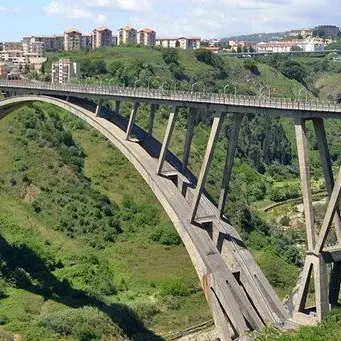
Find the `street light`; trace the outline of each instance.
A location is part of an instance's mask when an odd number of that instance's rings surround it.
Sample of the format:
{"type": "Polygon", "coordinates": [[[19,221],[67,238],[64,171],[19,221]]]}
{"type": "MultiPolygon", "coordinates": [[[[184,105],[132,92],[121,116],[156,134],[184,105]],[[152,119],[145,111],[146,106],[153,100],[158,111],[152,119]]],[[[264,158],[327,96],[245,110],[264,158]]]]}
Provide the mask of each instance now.
{"type": "Polygon", "coordinates": [[[111,82],[115,80],[112,78],[109,80],[109,88],[111,86],[111,82]]]}
{"type": "Polygon", "coordinates": [[[298,95],[298,100],[300,100],[301,93],[304,89],[305,91],[305,87],[303,87],[299,90],[298,95]]]}
{"type": "Polygon", "coordinates": [[[262,91],[264,88],[264,86],[260,86],[259,97],[263,96],[262,95],[262,91]]]}
{"type": "Polygon", "coordinates": [[[167,83],[169,82],[165,81],[161,84],[161,89],[163,93],[164,90],[164,84],[169,84],[167,83]]]}
{"type": "Polygon", "coordinates": [[[138,78],[134,83],[134,91],[136,88],[136,86],[139,81],[140,83],[140,81],[138,78]]]}
{"type": "Polygon", "coordinates": [[[224,86],[223,92],[225,95],[226,91],[226,87],[227,88],[231,85],[227,84],[224,86]]]}
{"type": "Polygon", "coordinates": [[[191,89],[191,94],[192,94],[194,90],[194,86],[197,85],[197,82],[196,82],[192,84],[191,89]]]}

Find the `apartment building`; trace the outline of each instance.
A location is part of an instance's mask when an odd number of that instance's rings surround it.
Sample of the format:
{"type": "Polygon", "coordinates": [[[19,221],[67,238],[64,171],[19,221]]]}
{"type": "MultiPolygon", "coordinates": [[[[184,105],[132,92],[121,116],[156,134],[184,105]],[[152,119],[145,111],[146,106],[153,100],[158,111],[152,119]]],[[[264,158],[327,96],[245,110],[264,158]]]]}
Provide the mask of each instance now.
{"type": "Polygon", "coordinates": [[[31,38],[23,38],[22,44],[24,55],[29,57],[41,58],[45,56],[45,43],[40,41],[36,41],[34,37],[29,37],[31,38]]]}
{"type": "Polygon", "coordinates": [[[7,77],[10,72],[10,68],[7,63],[3,62],[0,62],[0,79],[7,79],[7,77]]]}
{"type": "Polygon", "coordinates": [[[87,34],[82,34],[81,41],[81,48],[90,49],[92,48],[92,34],[90,33],[85,33],[87,34]]]}
{"type": "Polygon", "coordinates": [[[79,73],[79,65],[75,62],[74,62],[69,59],[61,59],[57,62],[52,64],[52,69],[51,82],[54,84],[64,84],[68,83],[71,79],[76,78],[78,77],[79,73]]]}
{"type": "Polygon", "coordinates": [[[102,26],[93,30],[92,35],[92,47],[93,49],[97,48],[101,48],[105,46],[111,46],[113,42],[113,38],[112,31],[106,27],[102,26]]]}
{"type": "Polygon", "coordinates": [[[69,29],[64,32],[64,50],[67,51],[77,51],[81,49],[82,45],[82,33],[79,31],[75,29],[69,29]]]}
{"type": "Polygon", "coordinates": [[[23,41],[31,39],[29,40],[36,42],[41,42],[45,44],[45,51],[62,51],[64,48],[64,36],[62,35],[52,35],[50,36],[40,35],[38,36],[25,37],[24,36],[23,41]]]}
{"type": "Polygon", "coordinates": [[[196,49],[200,48],[201,38],[197,37],[181,37],[177,38],[164,38],[156,39],[156,45],[158,46],[162,46],[166,48],[179,48],[187,50],[188,49],[196,49]]]}
{"type": "Polygon", "coordinates": [[[155,46],[156,40],[156,33],[153,29],[149,28],[145,28],[137,32],[137,44],[148,46],[155,46]]]}
{"type": "Polygon", "coordinates": [[[130,43],[137,43],[137,30],[129,26],[124,26],[118,30],[117,41],[117,45],[122,45],[130,43]]]}

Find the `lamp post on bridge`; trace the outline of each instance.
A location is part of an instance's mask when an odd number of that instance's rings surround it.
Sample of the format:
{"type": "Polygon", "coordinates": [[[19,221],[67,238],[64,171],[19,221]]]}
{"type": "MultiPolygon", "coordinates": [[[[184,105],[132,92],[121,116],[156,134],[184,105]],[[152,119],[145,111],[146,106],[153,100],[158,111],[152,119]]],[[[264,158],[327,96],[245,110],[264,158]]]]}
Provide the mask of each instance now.
{"type": "Polygon", "coordinates": [[[139,84],[140,80],[138,78],[136,81],[135,79],[134,86],[134,90],[136,90],[136,86],[138,82],[139,84]]]}
{"type": "Polygon", "coordinates": [[[304,89],[305,91],[305,87],[303,87],[299,90],[298,95],[298,102],[300,99],[301,93],[304,89]]]}
{"type": "Polygon", "coordinates": [[[169,83],[166,81],[164,81],[161,85],[161,89],[163,93],[164,91],[164,85],[169,83]]]}
{"type": "Polygon", "coordinates": [[[191,89],[191,94],[193,94],[195,84],[196,86],[197,84],[197,82],[196,82],[192,84],[191,89]]]}
{"type": "Polygon", "coordinates": [[[223,92],[225,96],[226,93],[226,88],[230,87],[229,83],[228,85],[227,83],[224,87],[223,92]]]}
{"type": "Polygon", "coordinates": [[[262,95],[262,91],[264,88],[264,86],[260,86],[259,95],[260,98],[262,95]]]}

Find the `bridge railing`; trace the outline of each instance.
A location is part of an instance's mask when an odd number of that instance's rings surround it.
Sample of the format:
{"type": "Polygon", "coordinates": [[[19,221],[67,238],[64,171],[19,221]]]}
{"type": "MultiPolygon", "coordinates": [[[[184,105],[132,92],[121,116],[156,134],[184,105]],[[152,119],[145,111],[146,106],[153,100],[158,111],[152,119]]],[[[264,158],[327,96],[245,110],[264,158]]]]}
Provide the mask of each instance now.
{"type": "Polygon", "coordinates": [[[92,95],[104,95],[116,97],[124,96],[134,99],[144,98],[149,99],[160,99],[164,100],[215,104],[254,107],[267,108],[273,108],[293,110],[304,110],[334,112],[341,112],[341,106],[335,102],[314,100],[312,101],[283,98],[272,98],[261,96],[239,95],[216,93],[182,91],[162,89],[153,89],[129,87],[123,87],[106,85],[68,84],[53,84],[44,82],[22,81],[16,81],[0,80],[0,88],[11,89],[28,89],[45,91],[51,91],[92,95]]]}

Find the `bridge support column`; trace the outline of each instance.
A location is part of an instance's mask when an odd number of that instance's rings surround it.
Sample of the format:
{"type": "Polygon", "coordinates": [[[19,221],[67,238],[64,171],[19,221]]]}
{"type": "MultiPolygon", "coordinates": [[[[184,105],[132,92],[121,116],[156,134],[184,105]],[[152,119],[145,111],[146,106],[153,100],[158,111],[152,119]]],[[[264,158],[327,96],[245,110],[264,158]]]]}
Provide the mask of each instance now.
{"type": "Polygon", "coordinates": [[[161,175],[166,156],[169,146],[170,142],[174,129],[176,120],[178,113],[179,108],[175,105],[173,105],[171,111],[168,122],[163,142],[160,153],[159,160],[158,158],[157,173],[159,175],[161,175]]]}
{"type": "Polygon", "coordinates": [[[193,135],[194,130],[195,120],[197,113],[197,109],[195,108],[190,108],[189,110],[187,128],[186,137],[184,146],[183,165],[183,173],[187,168],[189,160],[191,146],[193,135]]]}
{"type": "Polygon", "coordinates": [[[116,100],[115,103],[115,112],[118,116],[120,112],[120,107],[121,101],[116,100]]]}
{"type": "Polygon", "coordinates": [[[308,154],[305,121],[301,119],[295,121],[295,126],[300,167],[302,191],[307,232],[308,248],[304,269],[302,274],[298,296],[295,308],[295,316],[299,319],[300,313],[306,313],[310,311],[305,308],[308,292],[308,286],[311,279],[312,272],[314,272],[314,278],[316,310],[316,316],[315,321],[321,321],[327,314],[329,310],[329,303],[333,305],[337,304],[338,296],[340,291],[341,273],[341,264],[339,257],[333,258],[333,254],[340,251],[341,245],[340,241],[341,237],[341,221],[340,217],[339,204],[341,196],[341,167],[335,185],[331,166],[329,153],[323,121],[322,119],[313,119],[314,128],[317,139],[318,146],[327,189],[329,197],[329,202],[319,234],[317,235],[315,230],[311,192],[310,176],[310,172],[308,164],[308,154]],[[335,226],[338,243],[338,247],[328,248],[324,250],[327,238],[333,222],[335,226]],[[328,284],[328,274],[326,265],[326,261],[331,254],[333,265],[330,281],[328,284]]]}
{"type": "Polygon", "coordinates": [[[150,111],[149,119],[148,124],[148,133],[151,137],[153,133],[154,122],[155,114],[155,113],[157,105],[155,104],[151,104],[150,111]]]}
{"type": "Polygon", "coordinates": [[[95,116],[98,117],[100,113],[100,106],[101,105],[97,104],[95,112],[95,116]]]}
{"type": "MultiPolygon", "coordinates": [[[[313,122],[321,161],[325,179],[325,183],[329,198],[331,196],[334,185],[334,178],[331,165],[329,152],[324,125],[323,119],[314,119],[313,122]]],[[[330,304],[334,306],[337,304],[340,291],[341,279],[341,262],[334,262],[331,273],[329,292],[329,300],[330,304]]],[[[333,222],[334,222],[336,236],[338,241],[338,244],[341,245],[341,220],[339,207],[337,207],[336,210],[333,222]]]]}
{"type": "Polygon", "coordinates": [[[310,174],[309,159],[307,141],[306,129],[305,120],[301,119],[297,119],[295,122],[295,129],[297,146],[299,165],[300,174],[301,180],[301,189],[303,198],[304,212],[307,235],[308,250],[313,250],[315,245],[316,234],[314,226],[314,216],[312,200],[311,183],[310,174]]]}
{"type": "Polygon", "coordinates": [[[138,101],[137,103],[136,101],[133,105],[131,113],[129,120],[129,121],[126,133],[126,140],[129,140],[131,136],[131,134],[136,117],[137,112],[139,105],[138,101]]]}
{"type": "Polygon", "coordinates": [[[214,117],[210,135],[207,146],[201,170],[199,176],[197,186],[195,190],[191,208],[190,216],[191,222],[195,222],[196,215],[200,201],[203,190],[207,179],[208,173],[213,156],[217,140],[218,140],[220,129],[221,131],[222,120],[221,115],[222,117],[222,112],[218,112],[215,117],[214,117]]]}
{"type": "Polygon", "coordinates": [[[234,160],[235,153],[242,121],[244,116],[243,114],[234,114],[232,119],[232,123],[230,131],[230,135],[228,141],[226,160],[224,170],[220,196],[219,201],[218,207],[221,217],[223,216],[224,210],[226,204],[228,188],[229,186],[234,160]]]}

